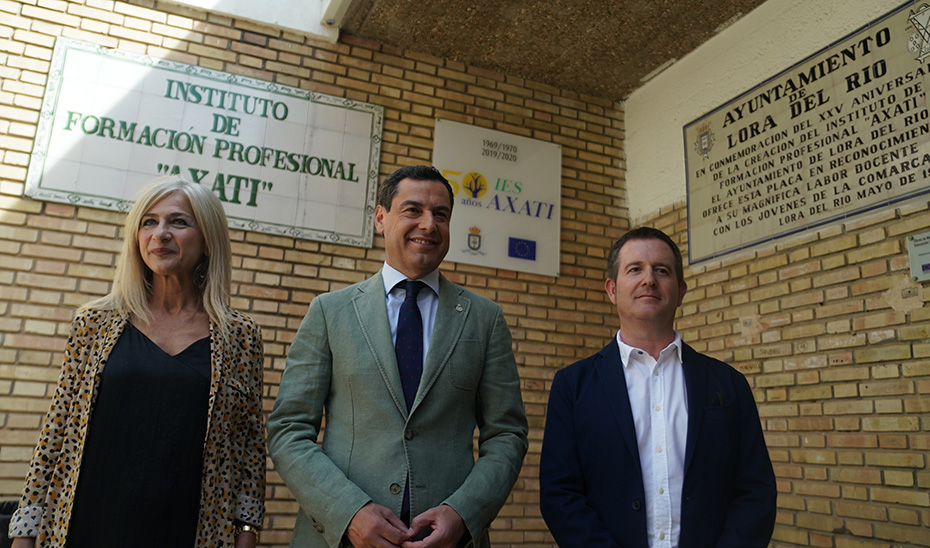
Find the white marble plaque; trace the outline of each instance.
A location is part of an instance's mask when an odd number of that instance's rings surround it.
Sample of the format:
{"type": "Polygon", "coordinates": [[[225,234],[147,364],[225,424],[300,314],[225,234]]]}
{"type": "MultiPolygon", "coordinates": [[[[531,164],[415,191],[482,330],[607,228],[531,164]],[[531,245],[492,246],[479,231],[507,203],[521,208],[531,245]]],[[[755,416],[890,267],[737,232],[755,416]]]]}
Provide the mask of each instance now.
{"type": "Polygon", "coordinates": [[[909,2],[813,55],[684,127],[688,203],[689,259],[692,264],[905,201],[926,196],[930,191],[930,112],[927,107],[927,62],[930,57],[930,4],[909,2]]]}
{"type": "Polygon", "coordinates": [[[137,191],[146,181],[160,174],[178,174],[211,188],[223,202],[232,228],[366,247],[371,247],[383,116],[382,107],[180,63],[58,37],[26,185],[26,194],[33,198],[122,211],[128,209],[137,191]]]}

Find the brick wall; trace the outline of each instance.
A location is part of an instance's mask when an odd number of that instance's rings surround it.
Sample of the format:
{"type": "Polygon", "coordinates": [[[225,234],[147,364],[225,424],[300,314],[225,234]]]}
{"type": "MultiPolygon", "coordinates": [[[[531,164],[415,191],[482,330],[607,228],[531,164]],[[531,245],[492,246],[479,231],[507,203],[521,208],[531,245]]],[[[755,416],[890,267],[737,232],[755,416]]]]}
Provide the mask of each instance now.
{"type": "MultiPolygon", "coordinates": [[[[617,319],[602,290],[605,251],[628,225],[623,180],[623,105],[350,37],[335,45],[313,42],[299,35],[153,1],[0,1],[0,498],[16,498],[57,373],[73,307],[108,290],[121,219],[111,212],[39,202],[21,196],[55,36],[64,36],[383,105],[386,119],[381,164],[384,174],[402,164],[430,162],[434,118],[445,118],[562,144],[562,274],[555,278],[447,263],[442,268],[454,280],[501,303],[512,329],[531,429],[530,450],[513,496],[494,523],[492,537],[496,546],[553,546],[538,513],[537,466],[549,380],[558,368],[600,348],[615,331],[617,319]]],[[[930,546],[930,308],[930,290],[907,278],[906,235],[930,231],[930,216],[925,203],[895,208],[784,240],[774,245],[685,269],[690,288],[677,324],[686,342],[743,370],[755,391],[781,491],[774,546],[857,547],[930,546]]],[[[265,333],[267,410],[272,404],[290,340],[312,297],[365,278],[383,262],[383,239],[368,250],[234,231],[234,305],[255,315],[265,333]]],[[[297,507],[272,469],[269,477],[265,545],[286,545],[297,507]]],[[[642,222],[664,228],[687,248],[684,203],[655,212],[642,222]]]]}
{"type": "MultiPolygon", "coordinates": [[[[725,259],[685,268],[689,289],[676,323],[684,339],[698,350],[728,362],[747,375],[754,390],[778,482],[779,508],[773,546],[804,546],[838,548],[930,546],[930,307],[930,288],[910,279],[905,237],[930,230],[928,203],[924,201],[840,223],[725,259]]],[[[676,234],[684,253],[687,248],[686,206],[682,202],[642,221],[676,234]]]]}
{"type": "MultiPolygon", "coordinates": [[[[537,468],[548,383],[556,369],[601,347],[615,330],[615,315],[603,293],[605,251],[627,226],[622,162],[623,117],[621,104],[358,39],[346,38],[336,45],[310,41],[305,36],[153,1],[116,2],[108,0],[0,0],[0,441],[0,499],[18,498],[29,458],[58,373],[73,308],[108,290],[123,219],[112,212],[35,201],[22,194],[55,37],[63,36],[377,104],[385,107],[381,168],[383,175],[403,164],[430,162],[434,119],[444,118],[556,143],[562,146],[562,229],[561,275],[556,278],[448,263],[442,266],[447,277],[502,304],[512,331],[531,430],[530,451],[511,499],[493,525],[492,538],[497,546],[552,546],[539,514],[537,468]]],[[[383,239],[376,237],[373,250],[233,231],[234,306],[252,314],[263,327],[266,357],[266,411],[273,404],[289,343],[313,296],[360,281],[378,270],[383,262],[383,239]]],[[[278,476],[270,469],[263,545],[286,546],[297,508],[278,476]]]]}

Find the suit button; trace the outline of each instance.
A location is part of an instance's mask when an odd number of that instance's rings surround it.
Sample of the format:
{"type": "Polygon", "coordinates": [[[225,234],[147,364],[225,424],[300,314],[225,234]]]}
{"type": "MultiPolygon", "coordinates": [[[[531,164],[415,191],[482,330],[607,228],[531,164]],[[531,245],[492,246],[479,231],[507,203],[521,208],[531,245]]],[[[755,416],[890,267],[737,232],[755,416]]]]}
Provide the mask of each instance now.
{"type": "Polygon", "coordinates": [[[316,529],[321,534],[325,532],[325,529],[323,525],[315,520],[311,518],[312,523],[315,530],[316,529]]]}
{"type": "Polygon", "coordinates": [[[642,502],[638,500],[634,500],[632,504],[632,509],[636,511],[638,511],[642,509],[642,502]]]}
{"type": "Polygon", "coordinates": [[[410,429],[405,429],[404,434],[404,438],[409,441],[410,440],[414,437],[414,432],[410,429]]]}
{"type": "Polygon", "coordinates": [[[401,488],[399,484],[397,483],[392,483],[389,488],[391,493],[396,495],[401,493],[401,488]]]}

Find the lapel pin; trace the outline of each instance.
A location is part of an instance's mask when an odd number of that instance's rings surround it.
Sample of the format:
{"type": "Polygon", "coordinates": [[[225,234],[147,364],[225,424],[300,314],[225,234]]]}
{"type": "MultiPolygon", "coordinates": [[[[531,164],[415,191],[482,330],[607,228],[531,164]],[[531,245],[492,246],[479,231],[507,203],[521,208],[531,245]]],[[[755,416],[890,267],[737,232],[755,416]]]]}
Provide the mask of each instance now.
{"type": "Polygon", "coordinates": [[[455,309],[458,312],[462,312],[464,309],[464,307],[460,304],[456,304],[455,309]]]}

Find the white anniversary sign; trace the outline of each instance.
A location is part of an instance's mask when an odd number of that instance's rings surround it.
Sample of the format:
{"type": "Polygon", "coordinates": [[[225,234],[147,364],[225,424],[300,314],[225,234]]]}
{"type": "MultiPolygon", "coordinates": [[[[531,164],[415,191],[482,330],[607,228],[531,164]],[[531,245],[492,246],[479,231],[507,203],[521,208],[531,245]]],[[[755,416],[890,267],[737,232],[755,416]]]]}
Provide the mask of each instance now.
{"type": "Polygon", "coordinates": [[[125,211],[141,185],[158,174],[179,174],[211,188],[224,204],[232,228],[368,247],[372,241],[383,113],[381,107],[171,61],[59,38],[56,45],[25,192],[33,198],[125,211]]]}
{"type": "Polygon", "coordinates": [[[436,120],[433,162],[453,186],[455,197],[450,233],[451,242],[447,260],[471,264],[553,276],[559,273],[560,243],[561,147],[555,144],[446,120],[436,120]]]}

